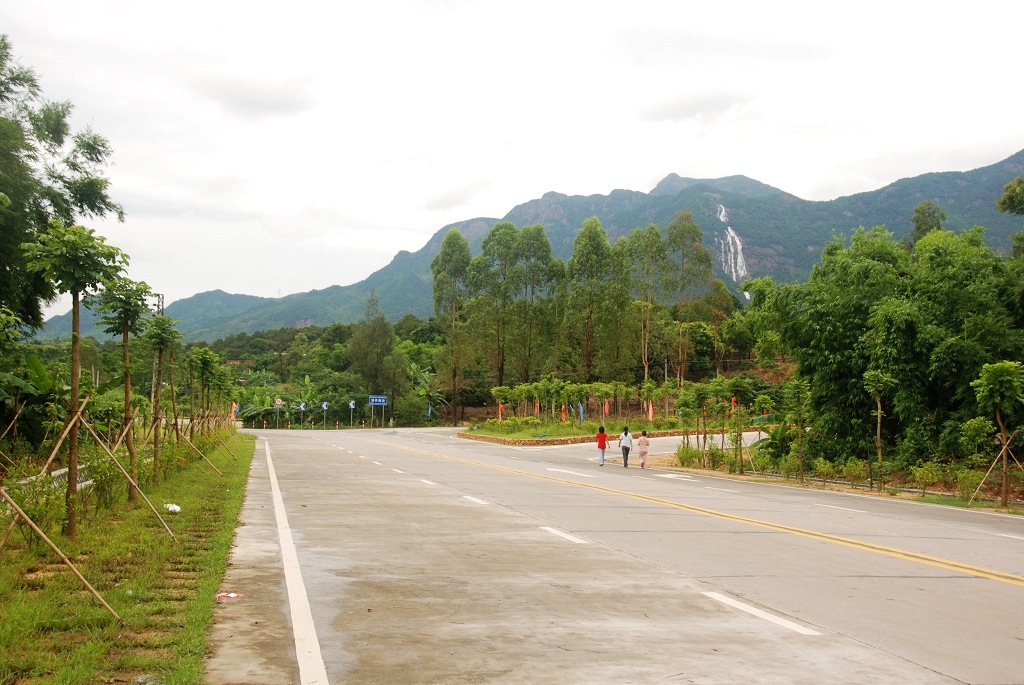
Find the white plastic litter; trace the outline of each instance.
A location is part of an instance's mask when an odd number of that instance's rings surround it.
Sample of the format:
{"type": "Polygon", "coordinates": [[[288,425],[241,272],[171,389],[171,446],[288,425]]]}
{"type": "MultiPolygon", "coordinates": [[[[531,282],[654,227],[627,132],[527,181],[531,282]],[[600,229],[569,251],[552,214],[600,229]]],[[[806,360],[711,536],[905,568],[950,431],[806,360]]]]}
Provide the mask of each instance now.
{"type": "Polygon", "coordinates": [[[176,514],[181,512],[181,509],[179,505],[169,503],[164,505],[164,507],[168,512],[176,514]]]}

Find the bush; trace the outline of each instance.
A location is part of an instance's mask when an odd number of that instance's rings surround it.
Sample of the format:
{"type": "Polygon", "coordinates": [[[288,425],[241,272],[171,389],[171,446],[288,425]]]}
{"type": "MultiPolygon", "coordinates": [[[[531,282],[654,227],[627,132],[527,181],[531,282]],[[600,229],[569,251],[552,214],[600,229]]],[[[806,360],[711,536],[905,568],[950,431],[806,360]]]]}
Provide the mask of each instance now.
{"type": "Polygon", "coordinates": [[[957,474],[956,481],[957,493],[962,501],[967,502],[971,500],[984,478],[984,473],[970,469],[961,469],[957,474]]]}
{"type": "Polygon", "coordinates": [[[814,460],[813,465],[814,471],[821,480],[823,487],[827,481],[835,477],[837,469],[833,463],[822,457],[819,457],[814,460]]]}
{"type": "Polygon", "coordinates": [[[793,454],[789,454],[779,460],[778,465],[779,473],[788,479],[796,475],[799,471],[799,462],[797,456],[793,454]]]}
{"type": "Polygon", "coordinates": [[[845,480],[852,484],[862,483],[867,481],[869,472],[867,463],[865,461],[850,457],[842,467],[842,473],[845,480]]]}
{"type": "Polygon", "coordinates": [[[701,456],[700,450],[692,447],[688,447],[684,444],[680,444],[676,452],[677,458],[681,467],[688,468],[692,468],[695,464],[700,462],[701,456]]]}
{"type": "Polygon", "coordinates": [[[655,430],[676,430],[679,426],[679,422],[677,417],[656,417],[653,421],[652,425],[655,430]]]}
{"type": "MultiPolygon", "coordinates": [[[[35,524],[41,530],[49,536],[60,530],[64,523],[66,513],[64,481],[55,481],[49,474],[41,477],[34,477],[24,482],[7,485],[8,494],[35,524]]],[[[36,549],[44,544],[27,523],[11,509],[10,514],[16,517],[18,530],[31,548],[36,549]]]]}
{"type": "Polygon", "coordinates": [[[916,484],[920,486],[922,497],[926,494],[927,487],[933,484],[940,479],[941,474],[941,470],[938,464],[932,461],[928,461],[918,466],[912,466],[910,470],[916,484]]]}
{"type": "Polygon", "coordinates": [[[710,447],[707,452],[707,466],[712,470],[719,470],[720,468],[725,462],[728,455],[722,450],[716,447],[710,447]]]}

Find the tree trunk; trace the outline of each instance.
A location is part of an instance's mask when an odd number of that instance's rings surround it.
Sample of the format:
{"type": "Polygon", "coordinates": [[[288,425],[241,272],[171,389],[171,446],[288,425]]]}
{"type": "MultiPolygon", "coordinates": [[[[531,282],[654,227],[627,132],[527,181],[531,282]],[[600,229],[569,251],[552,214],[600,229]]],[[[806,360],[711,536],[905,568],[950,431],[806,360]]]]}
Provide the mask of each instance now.
{"type": "MultiPolygon", "coordinates": [[[[126,445],[129,455],[129,470],[133,480],[136,484],[139,478],[138,467],[138,458],[133,436],[133,414],[131,408],[131,387],[129,344],[129,329],[127,325],[123,329],[123,356],[124,378],[124,418],[126,429],[126,445]]],[[[129,483],[128,502],[135,502],[138,498],[139,493],[134,484],[129,483]]]]}
{"type": "Polygon", "coordinates": [[[163,379],[163,352],[157,352],[156,363],[156,372],[153,395],[154,399],[153,406],[153,473],[155,481],[160,481],[160,475],[161,421],[162,423],[161,408],[162,385],[163,379]]]}
{"type": "Polygon", "coordinates": [[[883,489],[882,472],[883,457],[882,446],[882,420],[883,416],[881,398],[880,393],[876,393],[877,413],[877,422],[875,443],[878,462],[878,489],[880,493],[883,489]]]}
{"type": "Polygon", "coordinates": [[[77,514],[76,507],[79,463],[79,454],[78,413],[80,389],[80,293],[72,292],[72,330],[70,395],[68,409],[73,425],[69,433],[69,457],[65,505],[66,503],[66,517],[64,531],[67,537],[73,539],[77,531],[77,514]]]}

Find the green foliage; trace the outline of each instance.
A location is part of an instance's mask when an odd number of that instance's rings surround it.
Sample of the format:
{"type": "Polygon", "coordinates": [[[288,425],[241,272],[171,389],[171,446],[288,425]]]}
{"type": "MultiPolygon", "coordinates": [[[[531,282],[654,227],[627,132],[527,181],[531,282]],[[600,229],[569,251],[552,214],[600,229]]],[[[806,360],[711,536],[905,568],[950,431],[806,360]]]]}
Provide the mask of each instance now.
{"type": "Polygon", "coordinates": [[[822,457],[818,457],[814,460],[813,465],[814,471],[817,477],[821,479],[823,485],[825,485],[827,481],[832,479],[835,477],[837,470],[834,464],[830,461],[822,457]]]}
{"type": "Polygon", "coordinates": [[[864,483],[868,480],[869,472],[868,464],[864,461],[851,457],[843,464],[842,471],[843,478],[848,482],[852,484],[864,483]]]}
{"type": "MultiPolygon", "coordinates": [[[[27,478],[22,481],[6,484],[7,492],[38,528],[48,535],[53,535],[63,527],[66,514],[64,495],[64,489],[61,482],[48,475],[27,478]]],[[[19,515],[16,519],[17,530],[31,548],[38,550],[43,548],[44,544],[19,515]]],[[[15,515],[13,510],[7,509],[6,502],[1,510],[9,517],[15,515]]],[[[0,525],[4,525],[4,531],[9,524],[0,517],[0,525]]]]}
{"type": "Polygon", "coordinates": [[[956,487],[959,498],[964,502],[969,502],[975,495],[985,476],[984,473],[972,469],[964,468],[956,472],[956,487]]]}
{"type": "Polygon", "coordinates": [[[921,487],[922,498],[926,493],[926,489],[940,480],[942,473],[940,465],[933,461],[929,461],[916,466],[909,467],[915,483],[921,487]]]}
{"type": "Polygon", "coordinates": [[[1020,216],[1024,215],[1024,177],[1017,177],[1005,186],[1003,194],[997,202],[997,209],[1001,212],[1009,213],[1020,216]]]}

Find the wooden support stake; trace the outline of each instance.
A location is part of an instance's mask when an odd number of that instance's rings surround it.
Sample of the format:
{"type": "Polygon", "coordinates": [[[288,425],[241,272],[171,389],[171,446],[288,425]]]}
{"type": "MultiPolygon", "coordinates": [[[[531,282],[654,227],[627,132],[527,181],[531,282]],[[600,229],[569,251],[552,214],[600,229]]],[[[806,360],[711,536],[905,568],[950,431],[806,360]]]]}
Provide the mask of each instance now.
{"type": "Polygon", "coordinates": [[[8,494],[0,487],[0,495],[32,529],[60,558],[72,571],[82,583],[112,616],[123,625],[127,625],[124,621],[84,577],[75,566],[63,553],[34,523],[8,494]]]}
{"type": "Polygon", "coordinates": [[[183,434],[182,436],[186,443],[202,457],[220,476],[224,475],[201,450],[200,450],[186,437],[183,434]]]}
{"type": "Polygon", "coordinates": [[[131,476],[124,468],[103,442],[90,424],[83,419],[81,422],[101,447],[105,451],[129,482],[140,494],[174,541],[177,542],[176,537],[152,503],[131,476]]]}
{"type": "Polygon", "coordinates": [[[82,402],[79,408],[65,427],[55,445],[51,454],[39,474],[40,477],[47,474],[48,469],[61,445],[74,426],[76,426],[81,415],[86,405],[90,400],[91,396],[87,396],[82,402]]]}

